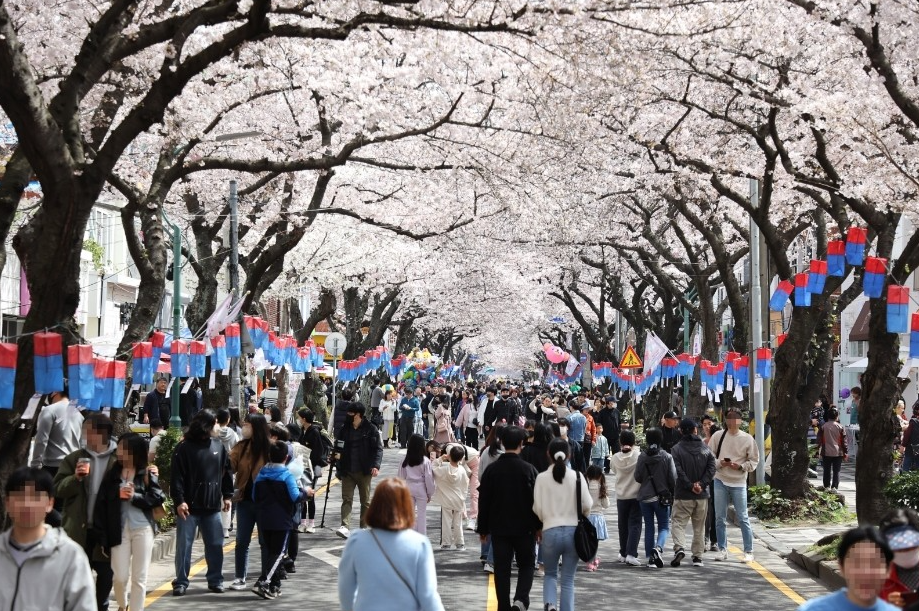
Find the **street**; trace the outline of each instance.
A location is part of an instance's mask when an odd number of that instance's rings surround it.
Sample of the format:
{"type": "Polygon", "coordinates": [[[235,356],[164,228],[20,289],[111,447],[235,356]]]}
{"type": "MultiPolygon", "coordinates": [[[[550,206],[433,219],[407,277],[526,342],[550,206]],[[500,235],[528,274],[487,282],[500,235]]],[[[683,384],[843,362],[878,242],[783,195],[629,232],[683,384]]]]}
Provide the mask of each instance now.
{"type": "MultiPolygon", "coordinates": [[[[665,550],[663,570],[621,565],[615,562],[618,545],[612,538],[600,543],[601,564],[598,571],[591,573],[579,567],[575,580],[577,609],[589,610],[613,608],[641,609],[653,600],[655,609],[660,611],[728,609],[737,607],[740,600],[755,601],[756,608],[766,611],[795,610],[801,601],[825,593],[826,589],[806,574],[794,568],[757,541],[755,545],[756,562],[749,565],[740,562],[741,551],[732,544],[740,540],[739,529],[730,526],[731,557],[728,562],[716,562],[712,553],[705,554],[705,567],[692,567],[688,557],[680,568],[670,568],[671,550],[665,550]]],[[[249,591],[212,594],[206,588],[203,561],[198,561],[192,572],[191,586],[184,598],[173,598],[169,582],[173,575],[171,558],[150,567],[147,604],[157,611],[179,611],[189,606],[219,604],[222,610],[248,610],[254,605],[272,605],[281,609],[339,609],[337,594],[337,565],[345,543],[332,532],[339,524],[340,494],[333,484],[324,528],[313,534],[300,534],[300,550],[296,573],[289,575],[282,588],[282,597],[273,601],[264,601],[249,591]]],[[[428,533],[434,545],[440,595],[447,610],[473,609],[490,611],[498,607],[491,591],[491,576],[483,571],[479,559],[477,534],[465,530],[467,548],[465,552],[439,550],[440,532],[439,507],[428,507],[428,533]]],[[[381,477],[394,475],[403,457],[398,450],[385,450],[381,477]]],[[[233,580],[233,538],[226,540],[224,571],[226,586],[233,580]]],[[[536,576],[531,594],[531,610],[543,609],[542,579],[536,576]]],[[[250,574],[258,574],[256,541],[250,550],[250,574]]],[[[615,501],[606,514],[609,531],[615,533],[615,501]]],[[[196,545],[196,562],[203,556],[199,541],[196,545]]],[[[321,518],[321,498],[317,515],[317,527],[321,518]]]]}

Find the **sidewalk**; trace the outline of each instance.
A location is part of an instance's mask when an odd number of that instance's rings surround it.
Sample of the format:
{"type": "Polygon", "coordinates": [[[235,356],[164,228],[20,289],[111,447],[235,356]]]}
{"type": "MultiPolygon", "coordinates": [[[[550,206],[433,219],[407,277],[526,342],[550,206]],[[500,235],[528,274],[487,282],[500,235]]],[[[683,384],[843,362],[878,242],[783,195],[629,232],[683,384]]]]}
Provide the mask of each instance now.
{"type": "MultiPolygon", "coordinates": [[[[806,526],[780,526],[768,525],[751,515],[750,519],[754,534],[767,548],[804,569],[833,589],[841,587],[845,584],[837,573],[838,565],[835,561],[824,561],[820,558],[808,555],[807,550],[825,537],[843,532],[857,525],[857,521],[841,524],[806,526]]],[[[855,466],[853,462],[843,463],[840,475],[839,493],[845,497],[848,509],[855,514],[855,466]]],[[[813,486],[822,486],[822,471],[818,469],[817,477],[809,480],[813,486]]],[[[733,508],[729,509],[729,515],[734,522],[733,508]]]]}

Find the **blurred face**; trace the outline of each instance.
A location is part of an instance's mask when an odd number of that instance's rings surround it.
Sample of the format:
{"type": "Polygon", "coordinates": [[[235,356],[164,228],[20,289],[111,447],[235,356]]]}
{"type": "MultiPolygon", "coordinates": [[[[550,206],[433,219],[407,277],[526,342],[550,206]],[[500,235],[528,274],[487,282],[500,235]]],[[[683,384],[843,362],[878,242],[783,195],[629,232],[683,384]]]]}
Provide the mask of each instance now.
{"type": "Polygon", "coordinates": [[[881,551],[872,541],[862,541],[850,548],[841,566],[840,571],[846,582],[848,588],[847,595],[850,600],[856,604],[865,607],[873,605],[887,577],[888,567],[881,551]]]}
{"type": "Polygon", "coordinates": [[[28,528],[35,528],[41,525],[53,507],[54,500],[48,493],[36,491],[33,484],[27,484],[22,490],[12,491],[6,499],[6,507],[13,522],[17,527],[28,528]]]}
{"type": "Polygon", "coordinates": [[[84,436],[86,440],[87,447],[96,451],[100,451],[106,448],[108,444],[107,434],[104,432],[96,430],[91,423],[88,423],[84,428],[84,436]]]}
{"type": "Polygon", "coordinates": [[[677,418],[669,418],[665,420],[666,424],[669,428],[676,428],[679,424],[679,419],[677,418]]]}
{"type": "Polygon", "coordinates": [[[732,412],[727,415],[726,420],[728,427],[731,431],[737,431],[740,426],[741,419],[739,414],[735,412],[732,412]]]}
{"type": "Polygon", "coordinates": [[[161,393],[165,393],[166,388],[167,384],[165,379],[161,379],[157,381],[156,386],[156,390],[161,393]]]}
{"type": "Polygon", "coordinates": [[[128,444],[123,442],[117,445],[116,450],[116,458],[121,465],[126,467],[133,468],[134,464],[134,457],[128,448],[128,444]]]}

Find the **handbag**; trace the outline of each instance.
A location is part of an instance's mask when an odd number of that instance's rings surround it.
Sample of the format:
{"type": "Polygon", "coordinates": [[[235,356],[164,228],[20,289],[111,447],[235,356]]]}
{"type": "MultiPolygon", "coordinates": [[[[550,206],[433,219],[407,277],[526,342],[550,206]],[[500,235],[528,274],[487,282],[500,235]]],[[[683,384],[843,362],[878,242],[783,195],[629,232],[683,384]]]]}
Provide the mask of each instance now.
{"type": "Polygon", "coordinates": [[[673,505],[674,498],[672,493],[668,490],[662,492],[658,490],[652,473],[651,473],[649,465],[645,462],[645,466],[652,484],[652,486],[658,498],[658,502],[661,506],[668,507],[673,505]]]}
{"type": "Polygon", "coordinates": [[[597,554],[599,542],[596,529],[592,522],[582,514],[581,493],[581,481],[580,474],[576,472],[576,505],[577,509],[578,523],[575,529],[574,538],[576,553],[581,560],[587,562],[591,561],[597,554]]]}
{"type": "MultiPolygon", "coordinates": [[[[158,522],[164,519],[168,515],[163,504],[156,506],[151,508],[152,517],[154,522],[158,522]]],[[[149,486],[150,481],[149,477],[149,473],[145,473],[145,485],[149,486]]]]}
{"type": "Polygon", "coordinates": [[[373,529],[368,529],[380,550],[398,577],[405,585],[409,590],[415,600],[418,607],[422,607],[422,606],[414,590],[410,584],[395,565],[377,537],[373,529]]]}

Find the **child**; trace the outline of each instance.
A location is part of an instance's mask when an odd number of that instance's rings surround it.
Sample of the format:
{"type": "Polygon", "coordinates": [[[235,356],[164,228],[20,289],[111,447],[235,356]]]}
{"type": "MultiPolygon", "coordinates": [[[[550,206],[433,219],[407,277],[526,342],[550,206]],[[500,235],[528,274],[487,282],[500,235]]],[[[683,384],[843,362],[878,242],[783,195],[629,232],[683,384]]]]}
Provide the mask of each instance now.
{"type": "Polygon", "coordinates": [[[445,462],[443,456],[434,461],[433,474],[436,485],[436,489],[431,501],[442,506],[442,550],[450,550],[455,545],[457,550],[465,551],[464,537],[462,526],[466,496],[468,492],[470,469],[460,462],[465,458],[465,452],[463,446],[454,445],[449,448],[449,462],[445,462]]]}
{"type": "Polygon", "coordinates": [[[3,608],[35,609],[65,609],[69,611],[96,611],[95,587],[88,558],[82,547],[67,536],[62,529],[48,526],[44,522],[54,505],[52,476],[43,469],[22,467],[10,474],[5,486],[4,501],[13,528],[0,535],[0,572],[7,587],[0,597],[3,608]],[[16,593],[14,598],[12,584],[16,580],[16,593]]]}
{"type": "MultiPolygon", "coordinates": [[[[593,504],[588,518],[597,530],[598,540],[602,541],[608,538],[607,528],[603,510],[610,506],[605,477],[603,473],[603,463],[601,458],[600,464],[593,463],[586,471],[589,491],[593,500],[593,504]]],[[[598,554],[593,560],[586,563],[587,571],[596,571],[600,562],[600,558],[598,554]]],[[[602,435],[598,433],[598,440],[605,439],[602,435]]]]}
{"type": "Polygon", "coordinates": [[[596,424],[597,438],[592,447],[590,460],[592,465],[596,465],[603,468],[609,458],[610,454],[609,442],[603,434],[603,427],[600,423],[596,424]]]}
{"type": "Polygon", "coordinates": [[[256,505],[256,519],[260,536],[264,549],[261,575],[251,591],[266,599],[273,599],[280,596],[281,574],[280,567],[285,555],[290,534],[297,524],[296,508],[298,503],[313,495],[311,487],[301,492],[297,485],[296,478],[285,465],[288,457],[288,445],[283,441],[278,440],[271,443],[269,450],[269,462],[260,470],[253,487],[253,499],[256,505]]]}

